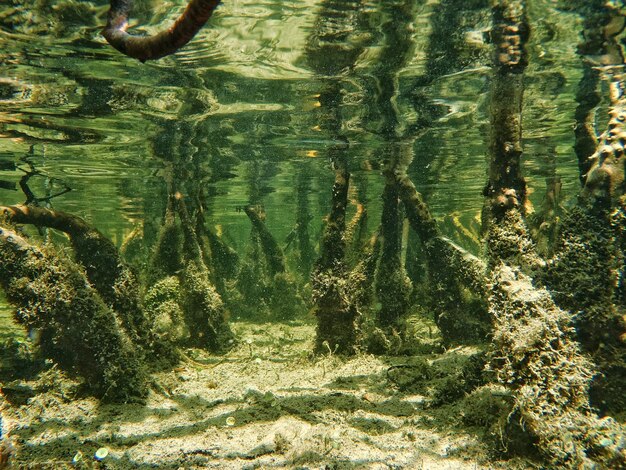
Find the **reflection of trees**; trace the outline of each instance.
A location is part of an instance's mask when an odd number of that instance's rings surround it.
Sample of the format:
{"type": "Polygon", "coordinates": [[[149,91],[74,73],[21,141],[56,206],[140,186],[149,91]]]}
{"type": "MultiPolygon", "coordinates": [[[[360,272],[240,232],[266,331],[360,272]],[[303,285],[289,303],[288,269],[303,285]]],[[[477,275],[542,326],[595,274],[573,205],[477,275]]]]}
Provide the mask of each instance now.
{"type": "MultiPolygon", "coordinates": [[[[453,75],[469,68],[484,65],[487,59],[485,49],[478,38],[475,43],[467,39],[469,34],[481,34],[481,30],[489,27],[488,1],[484,0],[475,0],[460,2],[453,0],[443,0],[433,7],[430,24],[431,29],[426,48],[424,72],[409,82],[411,88],[406,99],[417,115],[409,124],[414,135],[423,134],[416,143],[416,147],[419,166],[415,165],[410,170],[410,176],[419,187],[425,184],[427,177],[434,179],[460,164],[460,159],[464,156],[464,152],[447,152],[447,158],[438,158],[438,149],[445,143],[454,141],[460,126],[466,125],[464,132],[472,132],[471,126],[477,124],[473,122],[467,124],[459,122],[450,133],[437,128],[436,119],[447,113],[446,106],[433,101],[431,90],[441,82],[446,86],[447,75],[453,75]],[[434,128],[436,132],[424,132],[434,128]]],[[[424,196],[429,197],[429,191],[426,187],[424,196]]]]}

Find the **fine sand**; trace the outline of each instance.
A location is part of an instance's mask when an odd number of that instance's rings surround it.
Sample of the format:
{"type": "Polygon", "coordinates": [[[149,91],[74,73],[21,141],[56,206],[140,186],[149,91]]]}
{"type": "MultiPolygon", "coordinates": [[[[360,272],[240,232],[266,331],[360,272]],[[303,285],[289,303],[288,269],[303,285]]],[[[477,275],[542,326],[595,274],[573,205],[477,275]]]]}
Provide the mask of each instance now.
{"type": "Polygon", "coordinates": [[[53,366],[33,379],[4,383],[5,391],[2,401],[3,425],[15,448],[13,463],[16,468],[95,468],[128,469],[138,468],[189,469],[203,468],[232,469],[440,469],[532,468],[531,463],[519,460],[499,461],[489,457],[484,428],[463,426],[463,400],[435,406],[428,392],[437,386],[438,374],[426,374],[408,390],[400,390],[390,371],[445,362],[447,358],[468,355],[472,349],[464,348],[416,357],[381,357],[365,354],[347,359],[333,355],[311,356],[315,326],[233,323],[240,340],[237,347],[225,356],[211,356],[196,350],[187,351],[187,358],[177,369],[153,375],[153,389],[146,404],[103,405],[91,397],[76,397],[77,386],[53,366]],[[100,462],[93,458],[98,448],[106,448],[109,454],[100,462]]]}

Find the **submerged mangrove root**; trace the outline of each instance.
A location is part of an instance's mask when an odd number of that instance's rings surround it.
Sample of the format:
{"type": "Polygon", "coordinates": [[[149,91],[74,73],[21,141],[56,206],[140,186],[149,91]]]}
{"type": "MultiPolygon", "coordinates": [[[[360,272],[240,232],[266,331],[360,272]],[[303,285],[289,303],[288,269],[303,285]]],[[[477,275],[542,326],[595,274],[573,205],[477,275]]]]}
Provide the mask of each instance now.
{"type": "Polygon", "coordinates": [[[529,28],[525,14],[524,2],[512,0],[494,2],[492,35],[495,46],[494,61],[494,70],[491,93],[490,114],[491,131],[489,150],[490,161],[488,182],[484,191],[488,202],[486,209],[489,216],[485,221],[485,228],[505,211],[515,208],[523,212],[526,202],[526,183],[521,173],[522,138],[522,121],[521,117],[523,93],[523,73],[527,65],[526,45],[529,35],[529,28]]]}
{"type": "Polygon", "coordinates": [[[362,257],[364,248],[368,242],[366,236],[367,232],[366,230],[368,219],[368,212],[365,204],[359,202],[355,202],[356,210],[355,214],[346,226],[345,235],[347,246],[347,252],[346,256],[347,260],[350,264],[356,264],[362,257]]]}
{"type": "Polygon", "coordinates": [[[170,28],[153,36],[141,37],[133,36],[127,33],[128,20],[132,6],[132,0],[110,0],[110,9],[108,13],[107,24],[102,33],[106,40],[116,49],[126,55],[144,62],[148,60],[155,60],[174,53],[189,42],[197,33],[211,16],[213,12],[219,4],[221,0],[191,0],[183,13],[170,28]]]}
{"type": "Polygon", "coordinates": [[[484,341],[491,329],[485,300],[487,296],[485,285],[485,263],[440,235],[435,221],[427,205],[413,183],[405,172],[397,171],[394,175],[400,198],[403,202],[409,223],[419,237],[423,247],[431,283],[434,289],[432,299],[436,312],[436,319],[445,343],[476,341],[484,341]]]}
{"type": "MultiPolygon", "coordinates": [[[[494,28],[492,34],[496,46],[495,69],[491,102],[491,128],[489,181],[485,191],[486,201],[483,220],[487,233],[487,253],[492,289],[489,299],[489,310],[494,326],[490,366],[499,382],[510,390],[515,403],[509,419],[520,420],[520,428],[530,435],[537,449],[554,468],[623,468],[626,464],[626,453],[623,440],[623,429],[610,418],[600,419],[592,412],[589,402],[589,388],[594,372],[589,362],[580,352],[573,327],[572,316],[557,306],[548,291],[534,286],[528,274],[540,276],[547,265],[537,252],[524,219],[526,196],[526,184],[521,172],[521,115],[523,88],[523,72],[526,66],[525,44],[528,38],[528,26],[525,19],[524,2],[502,0],[496,2],[493,11],[494,28]]],[[[504,430],[504,438],[514,441],[519,439],[508,425],[504,430]]]]}
{"type": "Polygon", "coordinates": [[[579,351],[572,325],[571,315],[557,307],[546,290],[534,288],[530,278],[515,269],[501,263],[492,272],[492,292],[489,301],[494,327],[490,366],[499,381],[512,391],[515,399],[514,411],[510,416],[521,420],[521,425],[536,441],[538,449],[554,468],[593,468],[598,464],[605,468],[623,468],[626,464],[626,452],[623,428],[611,418],[600,419],[592,413],[588,400],[588,387],[593,374],[590,364],[579,351]]]}
{"type": "Polygon", "coordinates": [[[402,235],[403,219],[400,209],[399,188],[393,175],[397,172],[404,172],[413,158],[413,150],[414,138],[398,124],[403,121],[394,99],[400,94],[398,78],[402,70],[410,61],[414,55],[415,41],[410,33],[416,13],[416,3],[410,0],[404,0],[395,4],[381,3],[381,28],[383,35],[381,46],[381,62],[386,65],[373,68],[373,75],[378,84],[371,91],[371,98],[376,104],[372,111],[380,113],[377,131],[385,141],[379,159],[382,164],[385,183],[382,195],[383,203],[379,234],[381,246],[381,254],[376,275],[375,289],[380,306],[377,316],[378,324],[382,330],[387,330],[392,334],[396,331],[401,338],[406,334],[404,325],[409,308],[413,286],[407,275],[402,258],[402,235]]]}
{"type": "Polygon", "coordinates": [[[519,210],[513,209],[507,211],[498,218],[496,223],[490,224],[486,239],[488,267],[489,271],[502,262],[514,266],[520,266],[526,274],[534,274],[545,268],[545,262],[539,255],[532,239],[525,220],[519,210]]]}
{"type": "Polygon", "coordinates": [[[34,206],[16,205],[17,206],[0,207],[0,211],[8,221],[18,224],[27,224],[55,229],[68,234],[77,260],[84,268],[88,279],[107,305],[116,312],[125,330],[135,344],[145,347],[150,347],[150,327],[141,306],[139,281],[135,273],[121,258],[117,249],[110,240],[80,217],[67,213],[34,206]]]}
{"type": "Polygon", "coordinates": [[[560,176],[556,175],[556,165],[554,165],[554,174],[546,178],[546,192],[540,210],[531,216],[530,228],[532,237],[536,242],[537,246],[537,251],[544,257],[551,257],[554,253],[554,248],[557,242],[559,234],[559,227],[564,211],[561,205],[561,196],[562,184],[560,176]]]}
{"type": "Polygon", "coordinates": [[[227,313],[220,295],[214,287],[201,245],[195,229],[198,225],[189,214],[181,193],[175,192],[170,198],[164,220],[150,264],[148,276],[149,284],[145,298],[146,307],[155,325],[155,332],[164,342],[171,341],[176,344],[184,344],[205,348],[216,353],[226,351],[234,345],[234,336],[227,322],[227,313]],[[176,221],[176,213],[180,222],[176,221]]]}
{"type": "Polygon", "coordinates": [[[311,278],[314,305],[313,312],[317,319],[315,351],[319,353],[328,352],[328,348],[341,354],[353,354],[357,345],[359,313],[354,300],[352,286],[348,278],[348,269],[345,263],[345,223],[350,173],[348,172],[346,156],[342,153],[337,159],[332,195],[332,207],[325,226],[320,243],[320,256],[315,265],[311,278]]]}
{"type": "Polygon", "coordinates": [[[439,236],[428,241],[425,245],[425,252],[429,260],[430,282],[434,291],[431,302],[436,306],[436,322],[441,331],[445,344],[458,343],[484,342],[490,335],[491,327],[487,309],[486,270],[485,263],[451,241],[443,237],[439,236]]]}
{"type": "Polygon", "coordinates": [[[211,265],[213,269],[213,281],[217,286],[218,282],[223,283],[227,280],[234,279],[238,270],[239,260],[239,256],[235,250],[230,247],[213,231],[206,227],[203,220],[198,220],[196,227],[197,232],[202,236],[206,238],[206,244],[210,255],[211,265]]]}
{"type": "Polygon", "coordinates": [[[575,150],[578,157],[581,181],[584,185],[592,165],[597,162],[598,158],[593,156],[599,147],[595,126],[595,108],[601,103],[601,97],[597,90],[602,73],[596,65],[607,66],[622,66],[624,61],[621,46],[618,42],[617,37],[626,24],[626,18],[619,13],[619,7],[613,6],[608,2],[601,0],[590,0],[586,2],[580,2],[575,6],[584,20],[582,34],[583,40],[577,47],[582,60],[583,72],[576,97],[578,104],[575,114],[576,123],[575,132],[575,150]]]}
{"type": "Polygon", "coordinates": [[[610,2],[595,1],[581,2],[578,8],[584,19],[583,41],[578,48],[585,70],[578,99],[576,141],[583,188],[578,205],[562,221],[560,237],[542,280],[551,291],[557,304],[575,314],[575,328],[584,351],[590,354],[599,371],[591,386],[592,404],[603,411],[623,411],[626,407],[626,399],[621,391],[626,384],[626,301],[624,277],[626,260],[625,215],[625,189],[626,102],[623,51],[617,37],[626,25],[626,18],[620,8],[610,2]],[[601,100],[596,88],[601,79],[608,84],[608,121],[606,129],[596,138],[594,106],[601,100]]]}
{"type": "Polygon", "coordinates": [[[186,264],[180,277],[181,288],[185,293],[182,297],[182,305],[189,331],[191,345],[205,348],[212,352],[220,353],[230,349],[234,346],[234,336],[227,322],[225,309],[220,296],[210,282],[208,272],[203,264],[190,260],[186,264]]]}
{"type": "Polygon", "coordinates": [[[182,298],[184,294],[181,290],[180,282],[177,276],[169,276],[161,279],[150,286],[145,295],[144,300],[146,311],[149,312],[154,324],[153,328],[156,335],[162,339],[165,344],[176,345],[184,344],[186,339],[190,336],[189,330],[182,307],[182,298]]]}
{"type": "Polygon", "coordinates": [[[164,219],[163,224],[160,229],[149,263],[147,275],[147,284],[151,285],[163,278],[176,275],[181,270],[183,265],[182,254],[182,242],[183,238],[181,229],[176,220],[172,201],[169,200],[164,219]]]}
{"type": "Polygon", "coordinates": [[[623,8],[611,2],[593,1],[579,3],[578,9],[584,19],[583,42],[577,47],[585,68],[577,112],[586,110],[586,120],[582,121],[583,129],[576,133],[577,145],[581,134],[581,145],[577,147],[583,188],[578,207],[569,213],[563,221],[560,240],[547,267],[544,282],[552,291],[558,306],[568,309],[575,314],[575,328],[584,351],[590,354],[599,371],[591,386],[592,404],[604,412],[611,411],[619,412],[626,409],[626,399],[622,392],[626,383],[626,301],[624,277],[626,268],[625,205],[626,178],[624,172],[626,136],[626,104],[623,48],[618,36],[622,33],[626,24],[623,8]],[[603,132],[596,138],[594,106],[601,101],[597,89],[601,80],[608,85],[608,123],[603,132]]]}
{"type": "Polygon", "coordinates": [[[296,219],[296,226],[292,235],[296,237],[295,243],[298,251],[298,269],[301,275],[307,278],[310,276],[312,267],[315,259],[315,249],[311,241],[309,230],[309,224],[313,218],[310,210],[308,197],[310,192],[311,176],[303,167],[298,167],[296,175],[295,188],[296,194],[295,194],[297,210],[296,219]]]}
{"type": "Polygon", "coordinates": [[[0,227],[0,281],[9,301],[17,307],[16,320],[27,328],[41,331],[39,346],[44,356],[52,359],[65,369],[83,378],[89,391],[107,401],[121,402],[143,400],[148,394],[147,377],[141,353],[134,347],[131,340],[119,326],[119,320],[115,312],[108,308],[97,293],[89,284],[80,269],[70,261],[53,254],[42,251],[11,230],[0,227]]]}
{"type": "Polygon", "coordinates": [[[363,312],[370,308],[374,302],[373,284],[375,280],[375,275],[381,249],[380,238],[376,232],[367,244],[362,249],[362,253],[360,258],[349,274],[349,281],[353,290],[353,299],[359,312],[363,312]]]}
{"type": "Polygon", "coordinates": [[[499,0],[492,3],[492,36],[494,40],[494,51],[493,76],[490,103],[489,177],[484,193],[486,198],[483,213],[483,231],[487,233],[487,254],[490,271],[503,262],[512,266],[521,266],[525,272],[533,272],[544,265],[530,237],[528,228],[524,217],[526,201],[526,183],[521,171],[522,143],[522,109],[524,86],[523,75],[528,63],[526,47],[529,37],[529,27],[526,16],[524,0],[499,0]]]}
{"type": "Polygon", "coordinates": [[[234,336],[228,324],[222,299],[210,281],[209,271],[204,261],[192,220],[188,213],[182,196],[177,194],[176,205],[180,219],[183,236],[183,267],[180,277],[180,283],[184,294],[182,304],[190,334],[190,340],[192,345],[206,348],[213,352],[222,352],[234,347],[234,336]]]}
{"type": "Polygon", "coordinates": [[[582,349],[591,355],[599,371],[591,386],[592,404],[603,411],[618,411],[626,409],[626,396],[621,392],[626,386],[626,300],[624,294],[624,272],[626,216],[623,207],[619,206],[610,213],[583,207],[575,207],[563,221],[560,240],[555,249],[555,255],[549,262],[541,280],[551,291],[556,303],[574,314],[574,323],[582,349]]]}
{"type": "Polygon", "coordinates": [[[265,258],[262,252],[257,232],[254,229],[250,231],[249,243],[245,255],[240,262],[235,282],[227,284],[228,294],[226,298],[236,312],[238,317],[249,318],[259,315],[267,318],[271,317],[272,313],[269,308],[269,297],[271,289],[270,285],[270,279],[268,279],[265,258]]]}
{"type": "Polygon", "coordinates": [[[267,262],[267,266],[271,277],[275,276],[276,274],[285,272],[285,261],[283,252],[279,245],[264,223],[263,216],[260,208],[252,206],[245,206],[244,211],[257,231],[262,250],[267,262]]]}
{"type": "Polygon", "coordinates": [[[261,207],[249,205],[243,209],[252,223],[251,238],[252,250],[246,260],[242,263],[237,282],[238,292],[230,292],[229,300],[236,300],[236,306],[238,311],[255,315],[264,314],[269,319],[282,321],[294,319],[298,314],[304,310],[304,303],[293,275],[287,269],[285,255],[278,243],[265,224],[264,215],[261,207]]]}
{"type": "Polygon", "coordinates": [[[313,288],[314,313],[317,318],[317,323],[315,351],[320,354],[331,352],[341,354],[355,354],[359,337],[359,331],[357,322],[360,316],[353,298],[352,286],[349,279],[338,275],[342,268],[338,270],[319,271],[315,269],[312,276],[313,288]]]}
{"type": "Polygon", "coordinates": [[[599,71],[595,69],[586,61],[583,65],[584,69],[583,74],[579,82],[579,87],[576,96],[578,104],[575,113],[576,124],[574,129],[575,137],[574,149],[578,158],[580,179],[583,184],[588,173],[591,167],[592,160],[590,158],[595,152],[597,145],[597,138],[595,130],[595,109],[601,101],[599,93],[597,93],[596,88],[599,82],[599,71]]]}
{"type": "Polygon", "coordinates": [[[398,328],[402,319],[406,316],[409,306],[412,286],[407,276],[401,261],[401,224],[399,208],[398,188],[389,177],[383,192],[383,206],[380,231],[381,254],[376,275],[375,287],[377,296],[381,306],[377,316],[379,326],[384,329],[389,328],[398,328]]]}
{"type": "Polygon", "coordinates": [[[395,172],[395,182],[399,189],[399,196],[405,207],[407,217],[411,226],[419,236],[424,244],[435,237],[439,234],[435,220],[431,214],[427,205],[413,183],[405,172],[395,172]]]}

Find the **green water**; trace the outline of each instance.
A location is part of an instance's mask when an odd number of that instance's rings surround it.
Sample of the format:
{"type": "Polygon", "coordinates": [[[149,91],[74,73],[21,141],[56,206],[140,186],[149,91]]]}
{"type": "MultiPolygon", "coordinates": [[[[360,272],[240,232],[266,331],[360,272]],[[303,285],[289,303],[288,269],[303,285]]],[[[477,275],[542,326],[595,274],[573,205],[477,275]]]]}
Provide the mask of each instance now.
{"type": "MultiPolygon", "coordinates": [[[[410,172],[438,220],[455,214],[462,227],[471,227],[482,206],[488,126],[486,103],[490,70],[490,45],[485,41],[490,19],[487,2],[414,2],[248,1],[226,2],[193,42],[174,56],[142,65],[107,46],[99,33],[106,12],[107,2],[38,2],[29,9],[14,0],[0,9],[0,91],[1,128],[0,180],[16,184],[26,171],[37,172],[27,183],[37,197],[44,198],[70,187],[71,191],[51,200],[52,206],[84,217],[117,242],[148,218],[158,217],[163,195],[163,169],[167,160],[185,161],[210,198],[210,224],[219,228],[236,248],[243,249],[250,226],[245,215],[235,209],[257,198],[266,207],[268,228],[282,241],[294,226],[296,174],[304,174],[312,215],[310,231],[315,236],[327,211],[332,175],[326,153],[337,137],[319,129],[319,93],[332,80],[341,88],[341,137],[349,142],[349,164],[355,179],[366,185],[372,231],[378,223],[382,179],[379,169],[389,137],[381,127],[385,117],[375,108],[381,80],[394,80],[395,132],[415,152],[410,172]],[[251,189],[251,173],[258,175],[257,190],[251,189]],[[392,59],[397,49],[405,55],[395,63],[392,59]],[[322,19],[336,18],[330,28],[322,19]]],[[[578,189],[572,130],[576,88],[581,72],[576,49],[581,21],[577,15],[559,10],[555,1],[535,1],[529,9],[533,31],[524,107],[524,171],[534,191],[531,198],[538,205],[545,189],[544,178],[555,172],[562,176],[566,197],[578,189]]],[[[181,0],[157,6],[139,1],[133,20],[149,33],[185,2],[181,0]]],[[[2,188],[0,198],[3,204],[24,203],[25,193],[2,188]]],[[[455,237],[459,225],[443,224],[449,236],[455,237]]]]}
{"type": "MultiPolygon", "coordinates": [[[[10,273],[10,289],[24,294],[20,313],[38,327],[29,332],[47,356],[29,375],[15,365],[15,381],[5,393],[22,446],[22,462],[41,462],[51,456],[68,465],[81,443],[86,453],[109,444],[121,469],[128,461],[149,464],[167,455],[172,469],[189,463],[186,457],[213,458],[205,443],[178,456],[175,444],[128,453],[155,438],[199,438],[207,430],[221,433],[214,449],[227,448],[231,431],[293,415],[313,426],[336,426],[340,410],[347,428],[374,435],[342,434],[346,462],[395,452],[396,441],[405,441],[400,467],[414,461],[415,430],[424,431],[424,455],[459,458],[470,464],[492,458],[492,452],[466,445],[461,432],[481,437],[503,457],[506,433],[524,456],[534,444],[549,458],[567,460],[570,447],[580,453],[623,452],[623,438],[595,432],[587,408],[623,411],[623,370],[624,222],[618,207],[601,223],[575,204],[581,192],[579,164],[574,148],[577,107],[597,94],[590,122],[599,134],[608,126],[610,76],[623,70],[623,62],[600,72],[591,92],[583,74],[600,70],[579,45],[594,34],[593,15],[609,5],[616,24],[626,25],[623,2],[534,0],[524,1],[529,28],[528,65],[523,71],[522,173],[528,185],[528,204],[522,212],[540,254],[525,252],[525,234],[512,242],[496,232],[487,253],[481,230],[486,204],[491,133],[506,127],[490,121],[496,113],[514,115],[491,99],[513,74],[494,62],[491,28],[495,9],[490,0],[226,0],[190,43],[172,56],[143,64],[114,50],[101,35],[110,3],[105,0],[4,0],[0,5],[0,207],[27,203],[79,216],[113,242],[138,275],[137,285],[114,256],[102,263],[108,244],[92,257],[116,275],[90,270],[88,255],[75,263],[57,260],[80,254],[81,233],[72,235],[73,248],[63,232],[29,226],[16,229],[48,255],[11,246],[10,255],[25,253],[35,274],[10,273]],[[433,260],[452,245],[431,234],[426,250],[404,217],[400,183],[384,179],[402,165],[437,221],[439,233],[464,248],[459,259],[433,260]],[[175,213],[184,248],[180,264],[152,263],[166,215],[175,213]],[[150,421],[151,410],[175,418],[166,430],[147,427],[101,438],[101,423],[150,421]],[[59,373],[69,370],[95,397],[124,403],[119,410],[80,408],[67,412],[73,400],[89,400],[59,373]],[[567,209],[579,210],[582,218],[564,223],[565,256],[558,260],[541,229],[566,219],[567,209]],[[336,195],[349,172],[345,230],[340,241],[327,234],[342,223],[336,195]],[[94,428],[48,439],[48,423],[65,420],[59,430],[87,419],[94,428]],[[521,268],[514,273],[489,265],[489,283],[482,262],[505,262],[511,245],[521,268]],[[239,264],[229,272],[224,261],[209,234],[238,255],[239,264]],[[527,422],[534,440],[516,442],[513,412],[527,422]],[[351,316],[345,342],[366,339],[340,350],[342,316],[351,316]],[[416,372],[404,390],[388,373],[416,372]],[[465,348],[445,342],[452,331],[453,343],[477,324],[465,348]],[[453,435],[458,449],[441,447],[435,433],[453,435]],[[544,201],[555,180],[562,185],[551,207],[544,201]],[[366,444],[365,456],[354,455],[347,443],[366,444]],[[482,349],[501,354],[490,364],[482,349]],[[149,398],[145,409],[125,403],[149,398]],[[519,273],[524,269],[535,275],[536,285],[519,273]],[[592,361],[601,372],[592,384],[592,361]],[[395,433],[386,444],[376,440],[395,433]]],[[[132,34],[155,34],[184,10],[187,0],[135,0],[130,23],[132,34]]],[[[0,293],[0,342],[20,365],[37,356],[4,297],[0,293]]],[[[251,468],[265,457],[255,434],[251,451],[222,451],[222,461],[249,460],[251,468]]],[[[311,443],[320,440],[319,463],[341,450],[312,431],[311,443]]],[[[618,51],[601,59],[624,58],[625,32],[608,37],[618,51]]],[[[515,240],[523,219],[506,219],[515,240]]],[[[271,442],[276,455],[289,438],[271,442]]],[[[289,455],[285,469],[299,460],[289,455]]]]}
{"type": "MultiPolygon", "coordinates": [[[[354,214],[357,201],[368,206],[368,234],[377,230],[381,214],[382,166],[395,147],[408,148],[413,158],[408,172],[440,224],[443,233],[477,254],[481,249],[479,234],[489,130],[487,104],[491,70],[490,13],[488,2],[420,1],[351,2],[347,1],[226,1],[199,35],[176,55],[142,65],[110,48],[100,35],[108,2],[40,1],[28,8],[14,0],[0,8],[0,204],[9,205],[29,201],[20,181],[42,205],[81,216],[120,246],[133,230],[140,230],[148,246],[156,237],[167,199],[167,182],[173,172],[187,198],[202,193],[206,224],[242,255],[250,245],[250,222],[241,208],[248,204],[263,205],[267,227],[282,247],[298,223],[297,214],[305,204],[311,245],[317,250],[324,216],[328,215],[333,177],[329,149],[344,145],[353,184],[347,216],[354,214]],[[335,93],[331,107],[338,115],[335,129],[327,125],[320,96],[331,86],[335,93]]],[[[581,74],[581,59],[576,53],[581,17],[548,0],[531,2],[528,11],[532,28],[524,103],[524,173],[532,190],[530,201],[540,207],[548,178],[561,176],[563,202],[579,191],[572,127],[576,90],[581,74]]],[[[138,33],[155,31],[185,4],[179,0],[160,5],[138,1],[133,14],[138,33]]],[[[298,265],[291,249],[286,251],[289,264],[298,265]]]]}
{"type": "MultiPolygon", "coordinates": [[[[200,34],[178,54],[144,65],[111,49],[100,36],[108,2],[39,1],[29,9],[14,0],[0,9],[0,182],[0,202],[6,205],[27,202],[28,195],[19,184],[24,183],[40,204],[83,217],[120,246],[133,229],[140,229],[148,243],[155,238],[166,203],[169,179],[173,177],[186,198],[202,194],[206,224],[241,254],[249,245],[250,222],[241,208],[250,203],[264,206],[267,228],[282,246],[298,222],[297,214],[305,203],[311,244],[317,247],[324,217],[329,213],[333,174],[330,151],[343,145],[354,184],[347,216],[354,214],[357,201],[368,206],[368,233],[376,231],[381,216],[382,168],[393,148],[407,148],[413,159],[408,172],[439,222],[443,233],[476,253],[480,252],[479,227],[486,175],[489,122],[487,103],[491,71],[490,10],[486,1],[369,1],[225,2],[200,34]],[[336,113],[334,124],[328,125],[327,107],[336,113]],[[322,102],[328,90],[332,89],[332,104],[322,102]]],[[[531,190],[530,203],[541,207],[547,178],[561,177],[563,204],[579,192],[577,161],[572,148],[576,93],[583,68],[575,47],[580,40],[581,16],[555,1],[531,1],[527,9],[532,30],[525,82],[523,123],[524,173],[531,190]]],[[[159,5],[138,1],[133,16],[138,32],[154,32],[185,4],[182,0],[159,5]]]]}

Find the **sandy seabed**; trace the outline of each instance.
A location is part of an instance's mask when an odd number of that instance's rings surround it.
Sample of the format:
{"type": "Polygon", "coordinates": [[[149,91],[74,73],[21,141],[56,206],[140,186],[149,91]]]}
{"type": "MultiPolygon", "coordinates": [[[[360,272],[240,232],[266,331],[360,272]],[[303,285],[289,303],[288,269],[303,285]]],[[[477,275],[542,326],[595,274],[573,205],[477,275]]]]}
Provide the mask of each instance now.
{"type": "MultiPolygon", "coordinates": [[[[241,341],[226,356],[211,356],[201,351],[189,350],[187,359],[177,369],[153,375],[153,389],[146,404],[104,405],[92,398],[72,398],[74,384],[53,368],[47,374],[48,385],[42,392],[41,377],[29,387],[37,392],[21,405],[3,397],[2,405],[3,423],[15,445],[13,468],[97,468],[120,469],[148,468],[177,469],[443,469],[532,468],[528,461],[490,461],[486,446],[479,437],[484,430],[464,427],[459,415],[463,412],[459,405],[432,406],[427,395],[400,392],[388,375],[389,367],[408,364],[416,358],[361,355],[347,359],[333,355],[311,356],[315,326],[235,323],[233,327],[241,341]],[[101,462],[94,459],[95,450],[105,447],[109,453],[101,462]]],[[[438,355],[425,355],[419,360],[436,361],[449,352],[438,355]]],[[[464,349],[460,348],[453,352],[461,355],[464,349]]],[[[426,382],[421,389],[429,390],[426,382]]]]}

